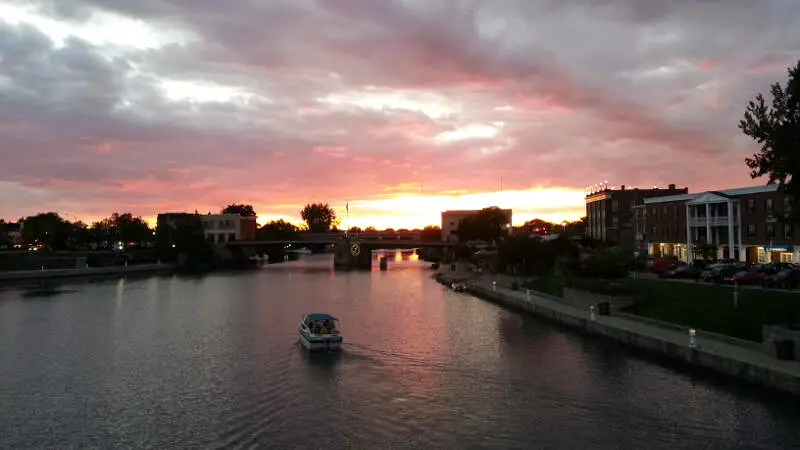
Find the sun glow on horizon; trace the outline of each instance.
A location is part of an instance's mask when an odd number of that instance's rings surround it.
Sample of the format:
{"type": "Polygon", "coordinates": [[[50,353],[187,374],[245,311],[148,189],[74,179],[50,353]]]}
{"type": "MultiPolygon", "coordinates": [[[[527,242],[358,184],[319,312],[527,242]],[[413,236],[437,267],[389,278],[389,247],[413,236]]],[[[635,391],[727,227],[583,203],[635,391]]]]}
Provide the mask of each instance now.
{"type": "MultiPolygon", "coordinates": [[[[514,190],[499,192],[443,192],[438,194],[424,195],[408,192],[388,193],[376,198],[327,202],[336,213],[340,229],[373,227],[379,230],[388,229],[421,229],[428,225],[441,226],[441,212],[448,210],[477,210],[494,206],[513,209],[513,225],[518,226],[532,219],[540,219],[555,223],[578,220],[585,215],[584,191],[570,188],[533,188],[525,190],[514,190]],[[349,203],[349,215],[346,207],[349,203]]],[[[270,205],[251,202],[258,215],[257,222],[260,226],[272,221],[284,220],[299,227],[304,225],[299,213],[304,204],[290,204],[270,205]]],[[[80,220],[89,225],[105,218],[109,215],[85,214],[72,210],[69,214],[59,213],[66,219],[72,221],[80,220]]],[[[161,212],[219,211],[219,207],[212,205],[190,205],[185,208],[167,208],[161,212]]],[[[141,216],[153,229],[157,225],[157,214],[149,213],[141,216]]]]}
{"type": "MultiPolygon", "coordinates": [[[[567,220],[577,220],[585,215],[584,191],[567,188],[533,188],[526,190],[518,190],[495,192],[424,195],[408,193],[396,193],[377,198],[335,202],[329,204],[336,212],[340,229],[375,227],[379,229],[395,228],[413,229],[431,225],[441,226],[441,212],[448,210],[477,210],[487,207],[494,206],[513,209],[513,225],[520,225],[529,220],[537,218],[557,223],[567,220]],[[349,215],[345,208],[349,203],[349,215]]],[[[270,221],[282,219],[296,225],[303,225],[298,213],[302,206],[298,205],[294,211],[278,214],[274,213],[259,215],[258,222],[262,225],[270,221]]],[[[264,205],[256,208],[257,211],[268,211],[270,206],[264,205]]]]}

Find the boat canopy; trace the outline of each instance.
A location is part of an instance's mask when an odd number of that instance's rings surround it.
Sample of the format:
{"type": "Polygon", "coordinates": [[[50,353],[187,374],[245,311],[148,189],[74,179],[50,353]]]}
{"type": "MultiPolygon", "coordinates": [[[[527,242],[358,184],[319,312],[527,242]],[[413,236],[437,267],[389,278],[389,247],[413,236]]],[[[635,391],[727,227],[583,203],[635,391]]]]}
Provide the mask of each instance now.
{"type": "Polygon", "coordinates": [[[306,315],[306,318],[312,321],[334,320],[338,320],[338,319],[328,314],[324,313],[312,313],[306,315]]]}

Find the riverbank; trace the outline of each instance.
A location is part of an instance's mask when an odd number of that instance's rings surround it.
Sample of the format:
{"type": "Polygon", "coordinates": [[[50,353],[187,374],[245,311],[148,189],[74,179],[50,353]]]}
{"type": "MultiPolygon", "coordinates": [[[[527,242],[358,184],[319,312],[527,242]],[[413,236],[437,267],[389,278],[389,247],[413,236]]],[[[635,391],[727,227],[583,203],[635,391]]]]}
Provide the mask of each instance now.
{"type": "Polygon", "coordinates": [[[21,271],[8,271],[0,272],[0,281],[19,281],[62,278],[96,276],[161,273],[166,273],[175,270],[175,266],[170,264],[140,264],[140,265],[96,267],[65,269],[27,270],[21,271]]]}
{"type": "MultiPolygon", "coordinates": [[[[795,395],[800,397],[800,362],[779,360],[765,353],[754,343],[709,333],[697,332],[693,347],[690,343],[689,330],[672,324],[665,324],[614,311],[611,315],[590,314],[586,309],[569,304],[557,297],[530,291],[518,291],[505,287],[509,285],[507,277],[493,277],[485,275],[467,281],[467,291],[474,296],[506,306],[519,309],[590,334],[599,335],[629,345],[657,353],[726,375],[795,395]]],[[[452,277],[445,273],[439,273],[435,278],[442,284],[449,285],[454,281],[462,281],[464,276],[452,277]]]]}

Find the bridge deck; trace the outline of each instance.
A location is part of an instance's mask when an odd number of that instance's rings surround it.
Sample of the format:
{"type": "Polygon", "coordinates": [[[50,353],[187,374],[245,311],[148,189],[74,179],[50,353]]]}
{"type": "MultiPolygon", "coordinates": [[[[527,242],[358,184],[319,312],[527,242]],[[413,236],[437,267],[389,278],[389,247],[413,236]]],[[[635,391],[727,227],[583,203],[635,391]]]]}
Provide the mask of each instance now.
{"type": "MultiPolygon", "coordinates": [[[[405,239],[352,239],[350,243],[364,246],[380,248],[381,247],[387,248],[408,247],[444,247],[456,245],[452,242],[434,241],[424,241],[415,239],[411,240],[405,239]]],[[[253,241],[236,241],[228,242],[227,245],[232,246],[255,246],[264,245],[297,244],[335,244],[339,239],[329,240],[331,239],[307,240],[309,239],[299,240],[293,239],[291,240],[275,240],[253,241]]]]}

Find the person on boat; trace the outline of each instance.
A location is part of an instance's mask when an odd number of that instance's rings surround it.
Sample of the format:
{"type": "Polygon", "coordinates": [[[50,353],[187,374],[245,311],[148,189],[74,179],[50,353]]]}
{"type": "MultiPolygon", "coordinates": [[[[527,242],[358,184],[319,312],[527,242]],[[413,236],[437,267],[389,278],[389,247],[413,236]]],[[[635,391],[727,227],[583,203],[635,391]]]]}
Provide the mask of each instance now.
{"type": "Polygon", "coordinates": [[[323,323],[320,330],[320,334],[328,334],[327,321],[323,323]]]}

